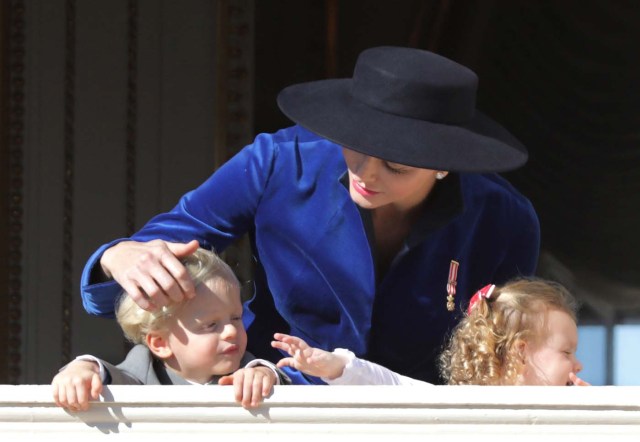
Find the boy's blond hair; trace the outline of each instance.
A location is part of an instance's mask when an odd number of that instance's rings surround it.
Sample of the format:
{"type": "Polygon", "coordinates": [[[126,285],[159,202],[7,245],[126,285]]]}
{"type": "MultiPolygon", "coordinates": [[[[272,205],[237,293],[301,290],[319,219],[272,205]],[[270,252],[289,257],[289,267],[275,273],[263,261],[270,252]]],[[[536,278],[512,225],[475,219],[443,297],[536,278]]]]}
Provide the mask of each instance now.
{"type": "MultiPolygon", "coordinates": [[[[136,344],[144,344],[146,336],[149,332],[165,329],[167,321],[174,316],[177,312],[188,300],[178,303],[172,302],[167,306],[152,312],[144,310],[136,304],[126,292],[121,296],[116,309],[116,317],[127,339],[136,344]]],[[[196,288],[204,282],[217,278],[232,287],[238,287],[239,283],[232,269],[214,252],[200,248],[191,255],[181,260],[193,282],[196,288]]]]}
{"type": "Polygon", "coordinates": [[[577,304],[574,297],[560,284],[540,279],[518,279],[496,288],[489,299],[481,298],[455,328],[445,350],[440,357],[440,371],[443,378],[449,385],[514,385],[523,368],[523,359],[515,344],[519,341],[535,344],[546,338],[544,334],[547,312],[554,309],[567,313],[576,321],[577,304]]]}

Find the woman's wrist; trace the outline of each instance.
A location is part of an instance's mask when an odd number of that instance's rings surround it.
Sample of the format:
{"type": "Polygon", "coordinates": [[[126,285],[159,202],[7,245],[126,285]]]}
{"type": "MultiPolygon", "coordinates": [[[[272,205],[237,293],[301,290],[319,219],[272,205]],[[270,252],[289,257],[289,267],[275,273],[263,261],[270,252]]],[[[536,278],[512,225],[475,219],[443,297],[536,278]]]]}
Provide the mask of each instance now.
{"type": "Polygon", "coordinates": [[[109,268],[108,263],[113,249],[119,245],[115,245],[104,252],[100,258],[99,263],[99,269],[102,274],[95,275],[98,277],[104,277],[104,280],[112,279],[112,274],[109,268]]]}

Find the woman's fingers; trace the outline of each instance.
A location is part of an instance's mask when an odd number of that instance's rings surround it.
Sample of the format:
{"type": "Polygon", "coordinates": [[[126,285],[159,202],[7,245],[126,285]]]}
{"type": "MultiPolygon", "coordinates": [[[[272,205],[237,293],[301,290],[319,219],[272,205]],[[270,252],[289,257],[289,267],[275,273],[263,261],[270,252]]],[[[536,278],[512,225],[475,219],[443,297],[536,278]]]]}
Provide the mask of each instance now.
{"type": "Polygon", "coordinates": [[[197,240],[192,240],[188,243],[184,243],[164,242],[173,255],[180,259],[188,256],[192,254],[199,248],[199,244],[197,240]]]}
{"type": "Polygon", "coordinates": [[[184,297],[191,298],[195,295],[195,288],[192,280],[188,272],[177,256],[170,253],[162,255],[161,262],[162,268],[165,272],[160,272],[154,276],[159,285],[163,288],[164,293],[171,299],[176,302],[181,301],[184,297]]]}
{"type": "Polygon", "coordinates": [[[124,241],[107,250],[103,255],[101,263],[106,273],[113,277],[141,308],[148,310],[167,305],[172,301],[179,302],[186,297],[191,299],[195,294],[195,288],[191,279],[180,259],[195,252],[199,246],[198,242],[194,240],[186,244],[178,243],[171,243],[161,240],[155,240],[148,242],[124,241]]]}

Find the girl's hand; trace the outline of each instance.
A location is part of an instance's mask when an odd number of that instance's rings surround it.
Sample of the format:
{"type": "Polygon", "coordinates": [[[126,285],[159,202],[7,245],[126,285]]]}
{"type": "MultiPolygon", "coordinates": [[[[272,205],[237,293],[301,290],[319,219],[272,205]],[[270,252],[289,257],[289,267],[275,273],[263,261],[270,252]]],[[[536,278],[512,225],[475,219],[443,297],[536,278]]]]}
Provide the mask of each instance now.
{"type": "Polygon", "coordinates": [[[280,333],[276,333],[272,342],[272,346],[289,354],[291,356],[281,359],[276,365],[281,368],[287,366],[291,367],[312,376],[322,377],[328,379],[334,379],[341,376],[348,361],[346,357],[329,352],[318,348],[310,347],[305,341],[300,338],[280,333]]]}
{"type": "Polygon", "coordinates": [[[585,381],[580,378],[574,373],[570,373],[570,379],[574,386],[591,386],[591,384],[585,381]]]}
{"type": "Polygon", "coordinates": [[[112,278],[118,282],[126,293],[143,309],[150,310],[167,305],[170,301],[179,302],[186,298],[194,297],[195,289],[193,283],[186,269],[179,260],[194,253],[200,245],[194,240],[186,244],[180,243],[172,243],[161,240],[154,240],[149,242],[123,241],[105,251],[100,261],[102,269],[107,277],[112,278]]]}
{"type": "Polygon", "coordinates": [[[277,381],[275,373],[270,368],[262,366],[258,366],[250,368],[242,368],[230,375],[221,377],[218,382],[219,385],[233,385],[234,389],[235,400],[245,408],[253,408],[257,407],[262,403],[263,399],[271,394],[272,388],[277,381]]]}

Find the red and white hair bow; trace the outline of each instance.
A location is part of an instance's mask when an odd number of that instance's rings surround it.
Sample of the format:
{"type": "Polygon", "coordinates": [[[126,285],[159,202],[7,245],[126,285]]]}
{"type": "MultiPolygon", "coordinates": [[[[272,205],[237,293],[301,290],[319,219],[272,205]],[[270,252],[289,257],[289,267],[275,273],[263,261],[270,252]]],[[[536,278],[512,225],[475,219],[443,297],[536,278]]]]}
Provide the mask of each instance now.
{"type": "Polygon", "coordinates": [[[470,300],[467,312],[467,314],[470,314],[474,306],[478,303],[480,299],[490,299],[491,296],[496,287],[494,284],[489,284],[479,290],[474,294],[470,300]]]}

